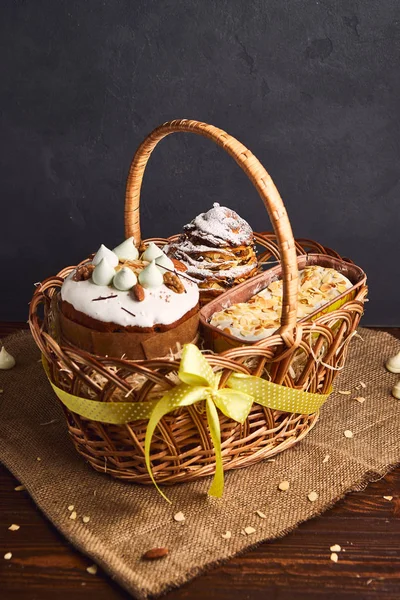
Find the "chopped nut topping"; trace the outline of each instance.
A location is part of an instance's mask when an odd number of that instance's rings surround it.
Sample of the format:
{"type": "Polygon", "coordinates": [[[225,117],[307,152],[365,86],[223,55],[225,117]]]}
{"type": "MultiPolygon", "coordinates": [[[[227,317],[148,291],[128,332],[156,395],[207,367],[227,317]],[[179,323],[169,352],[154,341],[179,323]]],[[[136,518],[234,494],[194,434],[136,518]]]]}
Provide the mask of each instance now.
{"type": "Polygon", "coordinates": [[[332,546],[331,545],[330,550],[332,552],[340,552],[341,550],[341,546],[337,544],[336,544],[332,546]]]}
{"type": "Polygon", "coordinates": [[[95,268],[95,265],[94,265],[90,263],[90,264],[80,266],[76,271],[73,277],[73,280],[77,282],[81,281],[85,281],[89,279],[90,279],[95,268]]]}
{"type": "Polygon", "coordinates": [[[392,501],[393,497],[394,496],[383,496],[384,499],[388,501],[392,501]]]}
{"type": "Polygon", "coordinates": [[[232,531],[226,531],[225,533],[221,534],[222,538],[225,539],[230,539],[232,535],[231,532],[232,531]]]}
{"type": "Polygon", "coordinates": [[[279,490],[283,491],[287,491],[288,490],[290,485],[288,481],[282,481],[278,486],[279,490]]]}
{"type": "Polygon", "coordinates": [[[353,432],[349,430],[345,430],[344,432],[344,436],[349,439],[353,438],[353,432]]]}
{"type": "Polygon", "coordinates": [[[136,301],[140,302],[144,301],[145,297],[145,291],[143,287],[140,283],[136,283],[133,287],[131,292],[133,295],[136,301]]]}
{"type": "Polygon", "coordinates": [[[166,272],[163,276],[164,284],[170,289],[176,293],[180,294],[184,292],[185,288],[183,284],[179,278],[175,273],[166,272]]]}
{"type": "Polygon", "coordinates": [[[329,454],[325,455],[325,456],[322,462],[324,463],[328,462],[329,458],[330,460],[330,455],[329,454]]]}
{"type": "Polygon", "coordinates": [[[20,526],[16,524],[11,524],[9,528],[7,528],[11,531],[16,531],[20,529],[20,526]]]}
{"type": "Polygon", "coordinates": [[[10,560],[12,558],[12,554],[11,552],[7,552],[4,556],[5,561],[6,560],[10,560]]]}

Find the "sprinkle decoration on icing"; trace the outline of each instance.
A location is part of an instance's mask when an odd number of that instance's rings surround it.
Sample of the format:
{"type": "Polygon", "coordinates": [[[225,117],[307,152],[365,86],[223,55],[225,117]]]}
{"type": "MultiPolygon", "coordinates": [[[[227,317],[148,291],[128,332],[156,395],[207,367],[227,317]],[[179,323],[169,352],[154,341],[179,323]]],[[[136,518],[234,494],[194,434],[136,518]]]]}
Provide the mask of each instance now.
{"type": "Polygon", "coordinates": [[[160,287],[163,283],[163,276],[159,269],[156,265],[155,260],[152,260],[150,264],[141,271],[138,278],[139,282],[144,288],[149,289],[160,287]]]}
{"type": "Polygon", "coordinates": [[[113,281],[113,286],[117,289],[121,291],[127,291],[131,289],[137,282],[137,278],[133,271],[127,267],[123,267],[122,269],[117,272],[114,276],[113,281]]]}
{"type": "Polygon", "coordinates": [[[112,282],[115,274],[115,270],[113,266],[108,262],[107,258],[102,258],[95,268],[92,274],[92,282],[99,286],[110,285],[112,282]]]}
{"type": "Polygon", "coordinates": [[[97,265],[101,262],[101,260],[105,258],[110,265],[110,266],[115,267],[119,264],[119,260],[117,255],[112,251],[102,244],[92,260],[92,264],[97,265]]]}
{"type": "Polygon", "coordinates": [[[162,256],[163,252],[157,245],[152,242],[151,242],[147,245],[146,249],[142,255],[141,259],[145,261],[149,261],[150,262],[161,256],[162,256]]]}
{"type": "Polygon", "coordinates": [[[132,236],[127,239],[119,245],[112,250],[120,260],[137,260],[139,257],[139,251],[135,246],[134,237],[132,236]]]}

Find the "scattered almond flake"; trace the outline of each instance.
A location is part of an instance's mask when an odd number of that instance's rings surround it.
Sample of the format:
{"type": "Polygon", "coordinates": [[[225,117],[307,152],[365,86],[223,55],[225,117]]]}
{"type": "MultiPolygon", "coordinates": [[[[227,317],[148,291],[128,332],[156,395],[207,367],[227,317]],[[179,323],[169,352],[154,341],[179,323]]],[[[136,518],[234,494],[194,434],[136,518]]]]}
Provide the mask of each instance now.
{"type": "Polygon", "coordinates": [[[331,545],[330,550],[332,552],[340,552],[341,550],[341,546],[337,544],[336,544],[332,546],[331,545]]]}
{"type": "Polygon", "coordinates": [[[40,457],[37,457],[36,459],[39,463],[42,459],[40,457]]]}
{"type": "Polygon", "coordinates": [[[251,526],[248,526],[244,528],[244,531],[246,535],[250,535],[256,532],[256,530],[255,528],[251,526]]]}
{"type": "Polygon", "coordinates": [[[14,491],[21,492],[19,491],[24,491],[26,489],[24,485],[18,485],[20,486],[16,486],[14,489],[14,491]]]}
{"type": "Polygon", "coordinates": [[[269,458],[271,459],[267,459],[266,462],[275,462],[276,460],[276,458],[269,458]]]}
{"type": "Polygon", "coordinates": [[[221,534],[222,538],[225,539],[230,539],[232,535],[231,532],[232,531],[226,531],[225,533],[221,534]]]}
{"type": "Polygon", "coordinates": [[[361,404],[365,402],[365,397],[355,397],[354,400],[355,400],[360,403],[361,403],[361,404]]]}
{"type": "Polygon", "coordinates": [[[338,562],[338,554],[334,552],[332,552],[330,556],[330,560],[336,563],[338,562]]]}
{"type": "Polygon", "coordinates": [[[372,583],[373,579],[372,578],[368,580],[367,579],[366,585],[370,585],[372,583]]]}
{"type": "Polygon", "coordinates": [[[367,387],[365,383],[362,381],[360,381],[359,385],[364,389],[367,387]]]}
{"type": "Polygon", "coordinates": [[[244,529],[242,529],[240,533],[242,534],[240,535],[246,536],[246,533],[244,529]]]}
{"type": "Polygon", "coordinates": [[[351,391],[339,390],[338,389],[338,393],[342,395],[351,395],[351,391]]]}
{"type": "Polygon", "coordinates": [[[74,509],[75,508],[74,505],[69,505],[68,507],[68,511],[72,512],[74,509]]]}
{"type": "Polygon", "coordinates": [[[325,455],[325,456],[322,462],[324,463],[328,462],[329,458],[330,460],[330,455],[329,454],[325,455]]]}
{"type": "Polygon", "coordinates": [[[285,480],[285,481],[280,482],[278,486],[279,490],[283,491],[287,491],[289,488],[289,482],[285,480]]]}
{"type": "Polygon", "coordinates": [[[15,524],[11,524],[9,528],[7,528],[11,531],[16,531],[20,529],[20,525],[15,524]]]}
{"type": "Polygon", "coordinates": [[[315,502],[318,498],[319,497],[317,492],[313,491],[309,493],[308,496],[307,496],[310,502],[315,502]]]}
{"type": "Polygon", "coordinates": [[[265,519],[268,517],[261,511],[259,510],[256,510],[256,513],[260,518],[265,519]]]}
{"type": "Polygon", "coordinates": [[[89,574],[94,575],[96,575],[98,570],[98,568],[96,564],[94,564],[86,568],[86,570],[89,574]]]}
{"type": "Polygon", "coordinates": [[[90,516],[83,516],[82,520],[84,524],[85,523],[88,523],[90,520],[90,516]]]}
{"type": "Polygon", "coordinates": [[[345,430],[344,432],[344,436],[349,439],[353,438],[353,432],[350,430],[345,430]]]}
{"type": "Polygon", "coordinates": [[[12,558],[12,554],[11,552],[7,552],[4,556],[5,561],[6,560],[10,560],[12,558]]]}
{"type": "Polygon", "coordinates": [[[72,520],[76,520],[77,515],[76,511],[75,511],[71,512],[69,519],[70,518],[72,520]]]}
{"type": "Polygon", "coordinates": [[[392,501],[393,497],[394,496],[383,496],[384,499],[388,501],[392,501]]]}
{"type": "Polygon", "coordinates": [[[173,517],[176,522],[181,522],[185,521],[185,517],[183,513],[181,512],[179,512],[175,514],[174,517],[173,517]]]}

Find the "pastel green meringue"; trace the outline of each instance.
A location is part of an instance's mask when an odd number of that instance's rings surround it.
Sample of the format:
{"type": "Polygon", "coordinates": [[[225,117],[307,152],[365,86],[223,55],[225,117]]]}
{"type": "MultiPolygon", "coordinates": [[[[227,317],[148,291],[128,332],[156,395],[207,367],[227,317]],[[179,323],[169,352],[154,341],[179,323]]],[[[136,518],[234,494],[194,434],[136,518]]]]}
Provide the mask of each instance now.
{"type": "Polygon", "coordinates": [[[124,267],[118,271],[114,276],[113,281],[113,286],[117,289],[121,291],[127,291],[131,289],[137,282],[137,277],[129,267],[124,267]]]}
{"type": "Polygon", "coordinates": [[[161,268],[161,272],[163,273],[166,271],[161,267],[165,267],[165,269],[174,270],[175,266],[172,260],[164,253],[163,252],[160,256],[155,259],[156,265],[161,268]]]}
{"type": "Polygon", "coordinates": [[[139,252],[135,245],[134,239],[133,235],[119,245],[113,249],[113,253],[115,253],[120,260],[137,260],[139,256],[139,252]]]}
{"type": "Polygon", "coordinates": [[[92,264],[97,265],[101,262],[101,260],[105,258],[111,267],[115,267],[119,264],[119,259],[117,255],[112,251],[102,244],[92,260],[92,264]]]}
{"type": "Polygon", "coordinates": [[[108,262],[107,258],[102,258],[93,271],[92,276],[92,281],[97,285],[102,286],[106,286],[111,284],[115,275],[115,270],[113,266],[108,262]]]}
{"type": "Polygon", "coordinates": [[[16,362],[13,356],[7,352],[7,351],[4,346],[3,346],[0,352],[0,369],[3,370],[7,370],[12,368],[15,366],[16,362]]]}
{"type": "Polygon", "coordinates": [[[142,255],[142,260],[147,261],[152,261],[159,257],[163,254],[162,250],[155,244],[151,242],[147,245],[146,249],[142,255]]]}
{"type": "Polygon", "coordinates": [[[149,265],[142,270],[139,274],[138,279],[140,284],[145,288],[155,288],[160,287],[163,283],[163,275],[159,269],[156,265],[155,260],[152,260],[149,265]]]}

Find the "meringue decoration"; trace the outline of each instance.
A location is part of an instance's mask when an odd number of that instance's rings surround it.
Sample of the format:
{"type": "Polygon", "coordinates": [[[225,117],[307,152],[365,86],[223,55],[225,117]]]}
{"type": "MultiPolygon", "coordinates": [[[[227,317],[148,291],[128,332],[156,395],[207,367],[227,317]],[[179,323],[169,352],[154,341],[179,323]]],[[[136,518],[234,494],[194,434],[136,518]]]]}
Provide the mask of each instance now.
{"type": "Polygon", "coordinates": [[[131,269],[127,267],[123,267],[122,269],[117,272],[114,276],[113,281],[113,286],[117,289],[121,291],[127,291],[131,289],[137,282],[137,278],[131,269]]]}
{"type": "Polygon", "coordinates": [[[113,249],[113,253],[117,255],[120,260],[137,260],[139,256],[138,249],[135,247],[134,238],[132,235],[131,237],[127,239],[119,245],[113,249]]]}
{"type": "Polygon", "coordinates": [[[163,268],[173,270],[175,269],[175,266],[172,260],[164,253],[163,252],[160,256],[155,259],[155,262],[157,266],[161,268],[161,272],[165,272],[163,268]]]}
{"type": "Polygon", "coordinates": [[[92,260],[92,264],[97,265],[101,262],[102,259],[106,258],[108,263],[111,267],[115,267],[119,264],[119,259],[117,255],[112,251],[102,244],[92,260]]]}
{"type": "Polygon", "coordinates": [[[151,241],[147,246],[141,258],[145,261],[152,261],[159,257],[163,254],[162,250],[155,244],[151,241]]]}
{"type": "Polygon", "coordinates": [[[12,368],[15,366],[16,362],[13,356],[7,352],[7,351],[4,346],[3,346],[0,352],[0,369],[3,370],[7,370],[12,368]]]}
{"type": "Polygon", "coordinates": [[[392,394],[395,398],[400,400],[400,379],[394,386],[392,390],[392,394]]]}
{"type": "Polygon", "coordinates": [[[102,258],[95,268],[92,274],[92,281],[97,285],[101,286],[106,285],[110,285],[115,275],[115,270],[113,266],[108,262],[107,258],[102,258]]]}
{"type": "Polygon", "coordinates": [[[393,356],[387,360],[386,365],[385,365],[387,370],[391,372],[396,374],[400,373],[400,351],[399,353],[394,356],[393,356]]]}
{"type": "Polygon", "coordinates": [[[156,265],[155,260],[152,260],[148,266],[139,273],[138,279],[140,284],[145,288],[153,288],[160,287],[163,283],[163,276],[159,269],[156,265]]]}

